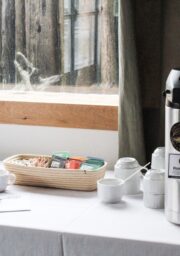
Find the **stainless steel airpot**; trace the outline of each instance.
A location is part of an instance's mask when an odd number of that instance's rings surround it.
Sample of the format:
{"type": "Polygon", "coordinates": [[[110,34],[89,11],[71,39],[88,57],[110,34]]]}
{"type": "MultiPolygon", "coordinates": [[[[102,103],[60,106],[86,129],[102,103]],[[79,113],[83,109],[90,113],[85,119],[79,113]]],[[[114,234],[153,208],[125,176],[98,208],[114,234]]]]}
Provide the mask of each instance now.
{"type": "Polygon", "coordinates": [[[180,68],[172,69],[167,79],[166,84],[166,89],[164,93],[166,98],[165,115],[165,167],[166,171],[165,184],[165,214],[167,219],[171,222],[178,224],[180,224],[180,68]]]}

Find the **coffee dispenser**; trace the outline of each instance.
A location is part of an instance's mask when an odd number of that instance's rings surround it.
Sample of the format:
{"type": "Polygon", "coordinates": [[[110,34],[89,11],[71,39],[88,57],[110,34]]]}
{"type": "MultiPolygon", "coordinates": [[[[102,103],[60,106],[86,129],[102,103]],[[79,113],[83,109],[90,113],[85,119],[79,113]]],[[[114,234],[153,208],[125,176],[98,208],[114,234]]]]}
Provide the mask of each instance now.
{"type": "Polygon", "coordinates": [[[180,224],[180,68],[176,69],[172,69],[167,79],[166,83],[165,98],[166,96],[165,117],[165,167],[166,171],[165,186],[165,213],[167,220],[176,224],[180,224]]]}

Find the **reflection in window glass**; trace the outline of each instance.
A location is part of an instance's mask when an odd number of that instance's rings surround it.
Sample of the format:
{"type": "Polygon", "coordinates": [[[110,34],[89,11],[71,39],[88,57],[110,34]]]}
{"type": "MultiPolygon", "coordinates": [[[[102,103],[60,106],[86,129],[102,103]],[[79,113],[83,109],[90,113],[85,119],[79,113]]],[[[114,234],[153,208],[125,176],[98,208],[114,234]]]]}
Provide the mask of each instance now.
{"type": "Polygon", "coordinates": [[[48,0],[0,0],[0,81],[1,89],[40,90],[54,90],[59,87],[79,87],[86,86],[96,88],[117,88],[118,80],[118,0],[56,0],[52,1],[48,0]]]}

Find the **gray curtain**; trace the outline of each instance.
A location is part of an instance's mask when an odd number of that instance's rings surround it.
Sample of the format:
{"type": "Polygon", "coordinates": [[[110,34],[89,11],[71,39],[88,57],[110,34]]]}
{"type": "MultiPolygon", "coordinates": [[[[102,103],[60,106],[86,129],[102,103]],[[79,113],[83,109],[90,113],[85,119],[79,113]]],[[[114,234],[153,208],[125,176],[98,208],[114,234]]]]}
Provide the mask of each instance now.
{"type": "Polygon", "coordinates": [[[134,28],[132,6],[130,0],[120,0],[119,9],[119,94],[120,98],[119,111],[119,153],[120,157],[126,156],[130,156],[134,157],[139,160],[140,163],[144,163],[145,159],[144,140],[143,130],[142,123],[142,114],[139,89],[139,84],[136,53],[135,42],[134,28]]]}
{"type": "Polygon", "coordinates": [[[162,95],[168,74],[173,67],[180,67],[180,0],[119,0],[119,13],[120,17],[119,22],[119,71],[120,75],[119,84],[119,93],[120,97],[119,112],[119,156],[135,156],[141,164],[146,160],[150,160],[152,151],[158,146],[164,146],[164,101],[162,95]]]}

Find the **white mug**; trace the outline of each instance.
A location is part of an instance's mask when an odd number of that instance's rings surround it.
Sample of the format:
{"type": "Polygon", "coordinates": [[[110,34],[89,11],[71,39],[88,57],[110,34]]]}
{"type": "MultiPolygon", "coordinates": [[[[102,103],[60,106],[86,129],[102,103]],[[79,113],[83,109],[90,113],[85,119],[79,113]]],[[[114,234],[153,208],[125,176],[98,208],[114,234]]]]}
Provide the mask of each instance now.
{"type": "Polygon", "coordinates": [[[16,177],[14,174],[10,173],[9,172],[4,170],[0,170],[0,192],[4,192],[9,184],[10,185],[11,185],[15,183],[16,177]]]}
{"type": "MultiPolygon", "coordinates": [[[[115,177],[124,180],[134,173],[135,172],[140,168],[142,167],[137,161],[135,158],[127,157],[123,157],[118,160],[114,167],[115,177]]],[[[127,195],[131,195],[138,194],[140,191],[141,178],[142,176],[141,172],[137,173],[137,174],[124,184],[124,193],[127,195]]],[[[148,170],[145,168],[144,168],[144,169],[148,170]]]]}
{"type": "Polygon", "coordinates": [[[165,171],[163,170],[158,170],[150,169],[145,175],[143,179],[143,197],[144,205],[149,208],[161,209],[164,208],[165,189],[165,171]]]}

